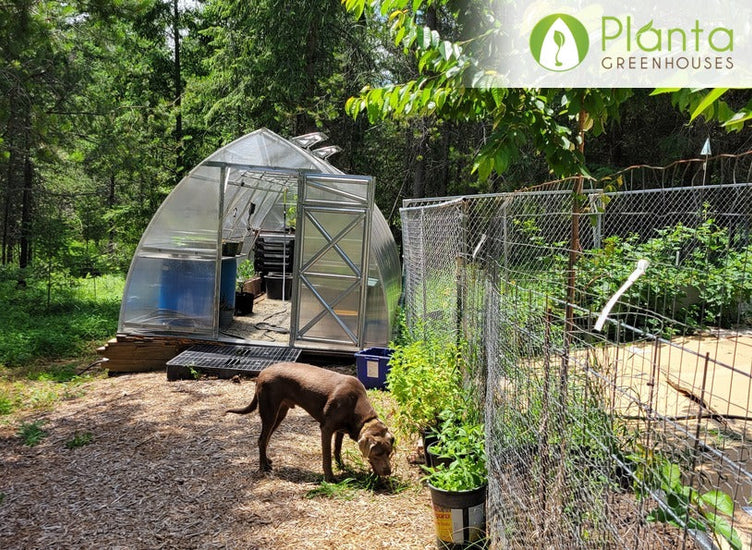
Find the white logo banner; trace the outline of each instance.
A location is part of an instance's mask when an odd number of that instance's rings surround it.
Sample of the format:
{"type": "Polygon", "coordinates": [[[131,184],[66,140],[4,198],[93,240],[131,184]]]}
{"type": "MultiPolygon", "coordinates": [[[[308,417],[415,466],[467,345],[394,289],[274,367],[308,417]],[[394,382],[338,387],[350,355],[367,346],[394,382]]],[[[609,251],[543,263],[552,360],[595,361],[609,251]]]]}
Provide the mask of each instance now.
{"type": "Polygon", "coordinates": [[[752,0],[684,0],[680,2],[668,2],[664,0],[633,0],[629,2],[607,0],[598,2],[541,0],[532,2],[511,0],[497,13],[503,35],[496,46],[497,58],[491,62],[499,75],[498,87],[639,87],[694,88],[717,87],[752,88],[752,0]]]}

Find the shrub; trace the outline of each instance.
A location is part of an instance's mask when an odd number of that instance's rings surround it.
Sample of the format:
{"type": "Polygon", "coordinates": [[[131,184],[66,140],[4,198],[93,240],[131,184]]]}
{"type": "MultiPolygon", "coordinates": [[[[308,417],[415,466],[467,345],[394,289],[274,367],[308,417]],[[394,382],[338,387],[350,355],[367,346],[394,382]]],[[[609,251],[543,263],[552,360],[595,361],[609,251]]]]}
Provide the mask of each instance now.
{"type": "Polygon", "coordinates": [[[446,346],[426,340],[418,340],[395,346],[390,361],[390,369],[387,375],[387,386],[399,406],[398,426],[409,433],[415,433],[436,424],[440,412],[445,409],[453,409],[460,399],[462,375],[458,366],[459,358],[456,346],[446,346]]]}

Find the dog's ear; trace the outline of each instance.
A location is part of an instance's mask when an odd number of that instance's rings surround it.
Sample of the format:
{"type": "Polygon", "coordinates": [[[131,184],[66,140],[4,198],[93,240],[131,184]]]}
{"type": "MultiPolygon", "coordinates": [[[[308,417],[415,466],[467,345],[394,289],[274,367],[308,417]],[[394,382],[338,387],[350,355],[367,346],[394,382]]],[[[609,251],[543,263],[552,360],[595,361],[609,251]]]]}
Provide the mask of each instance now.
{"type": "Polygon", "coordinates": [[[358,441],[358,445],[359,449],[364,458],[368,459],[373,448],[375,444],[374,438],[368,435],[363,435],[358,441]]]}

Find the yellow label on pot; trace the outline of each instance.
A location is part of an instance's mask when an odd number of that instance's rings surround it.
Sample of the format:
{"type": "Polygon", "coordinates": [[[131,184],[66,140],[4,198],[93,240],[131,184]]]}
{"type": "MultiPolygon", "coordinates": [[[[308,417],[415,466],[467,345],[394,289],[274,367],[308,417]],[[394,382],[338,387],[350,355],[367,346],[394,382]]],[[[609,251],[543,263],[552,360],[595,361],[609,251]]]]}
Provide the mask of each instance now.
{"type": "Polygon", "coordinates": [[[444,542],[459,543],[474,542],[482,539],[485,534],[485,502],[481,504],[467,508],[467,525],[464,518],[465,510],[461,509],[452,509],[433,504],[434,515],[437,538],[444,542]],[[467,532],[468,539],[465,541],[465,528],[467,532]]]}
{"type": "Polygon", "coordinates": [[[434,515],[437,538],[443,541],[448,542],[463,543],[463,509],[451,509],[442,507],[434,504],[434,515]]]}

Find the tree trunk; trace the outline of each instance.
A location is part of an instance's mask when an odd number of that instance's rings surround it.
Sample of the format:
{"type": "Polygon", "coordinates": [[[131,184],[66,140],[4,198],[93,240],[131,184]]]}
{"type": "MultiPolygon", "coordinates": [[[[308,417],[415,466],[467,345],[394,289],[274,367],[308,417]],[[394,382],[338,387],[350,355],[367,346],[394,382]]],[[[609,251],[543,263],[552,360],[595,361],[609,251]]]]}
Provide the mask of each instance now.
{"type": "Polygon", "coordinates": [[[12,89],[8,99],[8,122],[6,134],[7,148],[9,152],[6,168],[6,184],[4,196],[2,243],[2,264],[5,265],[12,263],[13,259],[13,253],[14,239],[12,234],[14,230],[15,222],[14,210],[13,208],[16,183],[15,170],[17,156],[16,151],[17,128],[15,95],[12,89]]]}
{"type": "Polygon", "coordinates": [[[173,0],[173,25],[174,47],[174,60],[173,77],[175,93],[175,102],[176,114],[174,134],[176,145],[175,171],[174,178],[176,185],[182,178],[185,170],[184,161],[184,149],[181,105],[182,97],[182,86],[181,73],[182,75],[180,52],[180,24],[179,0],[173,0]]]}
{"type": "Polygon", "coordinates": [[[27,153],[24,159],[23,176],[23,186],[21,212],[20,251],[19,258],[19,266],[22,270],[30,265],[32,256],[32,249],[31,245],[32,233],[33,192],[33,165],[31,159],[27,153]]]}
{"type": "MultiPolygon", "coordinates": [[[[114,174],[110,174],[109,183],[107,203],[108,210],[111,212],[115,205],[116,195],[116,180],[114,174]]],[[[115,246],[115,239],[116,237],[114,227],[110,226],[108,233],[108,250],[110,253],[114,252],[115,246]]]]}
{"type": "Polygon", "coordinates": [[[12,173],[13,171],[13,149],[10,147],[11,152],[8,160],[6,174],[6,187],[4,195],[3,221],[2,236],[2,265],[6,265],[12,262],[11,218],[12,210],[11,206],[12,202],[12,184],[14,180],[12,173]]]}

